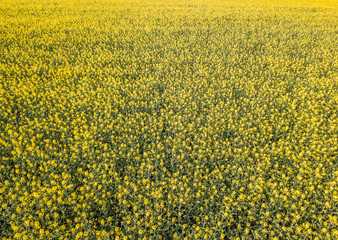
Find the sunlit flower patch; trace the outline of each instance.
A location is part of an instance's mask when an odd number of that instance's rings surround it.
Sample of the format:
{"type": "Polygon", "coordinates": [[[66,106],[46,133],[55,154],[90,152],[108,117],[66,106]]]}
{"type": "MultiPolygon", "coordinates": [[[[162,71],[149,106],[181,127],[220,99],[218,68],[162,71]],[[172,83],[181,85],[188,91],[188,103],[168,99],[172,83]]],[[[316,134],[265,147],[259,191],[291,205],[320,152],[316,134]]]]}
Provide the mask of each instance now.
{"type": "Polygon", "coordinates": [[[337,7],[333,1],[267,1],[263,0],[227,1],[133,1],[98,0],[14,1],[4,0],[0,5],[0,239],[338,239],[338,196],[337,45],[337,7]]]}

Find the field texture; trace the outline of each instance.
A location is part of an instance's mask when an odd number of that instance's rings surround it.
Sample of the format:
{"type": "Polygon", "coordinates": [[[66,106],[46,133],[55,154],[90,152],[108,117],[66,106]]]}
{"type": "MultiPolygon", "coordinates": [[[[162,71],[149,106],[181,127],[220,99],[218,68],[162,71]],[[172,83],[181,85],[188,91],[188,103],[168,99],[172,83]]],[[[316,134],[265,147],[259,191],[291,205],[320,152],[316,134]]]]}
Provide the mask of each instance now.
{"type": "Polygon", "coordinates": [[[338,9],[335,1],[247,1],[243,0],[213,1],[182,1],[34,0],[11,1],[1,0],[0,5],[0,239],[338,239],[338,116],[337,55],[338,9]]]}

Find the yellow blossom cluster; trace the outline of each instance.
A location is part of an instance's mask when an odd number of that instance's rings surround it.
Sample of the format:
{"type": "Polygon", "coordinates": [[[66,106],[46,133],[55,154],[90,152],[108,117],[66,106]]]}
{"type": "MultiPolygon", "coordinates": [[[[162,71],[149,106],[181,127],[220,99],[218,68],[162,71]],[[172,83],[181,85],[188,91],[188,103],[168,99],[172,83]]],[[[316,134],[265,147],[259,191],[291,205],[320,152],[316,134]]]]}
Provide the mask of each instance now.
{"type": "Polygon", "coordinates": [[[2,0],[0,4],[0,239],[260,239],[338,239],[338,158],[337,5],[333,0],[318,1],[216,0],[176,0],[162,1],[142,0],[40,0],[2,0]]]}

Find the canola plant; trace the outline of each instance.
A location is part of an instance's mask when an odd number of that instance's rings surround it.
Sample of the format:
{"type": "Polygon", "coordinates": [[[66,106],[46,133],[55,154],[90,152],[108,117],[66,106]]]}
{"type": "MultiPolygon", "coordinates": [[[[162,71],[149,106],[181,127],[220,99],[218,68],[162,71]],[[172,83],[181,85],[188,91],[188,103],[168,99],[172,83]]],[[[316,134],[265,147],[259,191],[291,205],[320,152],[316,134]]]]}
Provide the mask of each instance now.
{"type": "Polygon", "coordinates": [[[0,4],[0,239],[240,239],[338,239],[338,206],[337,29],[337,2],[329,0],[315,1],[222,0],[217,1],[197,0],[166,1],[138,0],[38,0],[2,0],[0,4]]]}

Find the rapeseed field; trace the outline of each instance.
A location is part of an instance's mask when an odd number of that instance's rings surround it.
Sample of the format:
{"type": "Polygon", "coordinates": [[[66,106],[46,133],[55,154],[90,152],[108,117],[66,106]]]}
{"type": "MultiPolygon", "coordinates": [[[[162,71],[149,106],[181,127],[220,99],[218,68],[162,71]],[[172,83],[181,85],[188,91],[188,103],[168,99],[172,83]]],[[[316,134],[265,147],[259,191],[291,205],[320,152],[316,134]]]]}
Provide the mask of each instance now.
{"type": "Polygon", "coordinates": [[[338,239],[338,139],[337,32],[338,20],[337,2],[332,0],[269,1],[265,0],[183,0],[179,1],[131,0],[1,0],[0,5],[0,239],[255,239],[338,239]]]}

